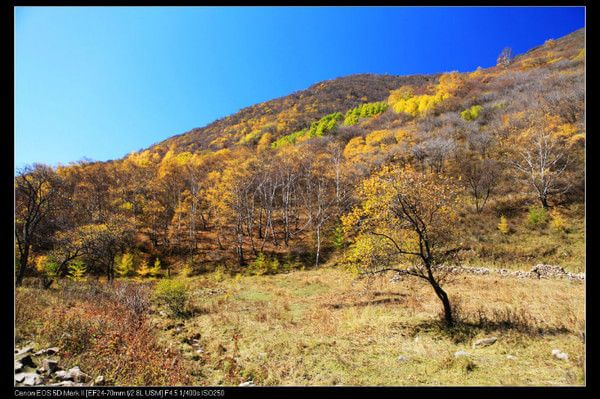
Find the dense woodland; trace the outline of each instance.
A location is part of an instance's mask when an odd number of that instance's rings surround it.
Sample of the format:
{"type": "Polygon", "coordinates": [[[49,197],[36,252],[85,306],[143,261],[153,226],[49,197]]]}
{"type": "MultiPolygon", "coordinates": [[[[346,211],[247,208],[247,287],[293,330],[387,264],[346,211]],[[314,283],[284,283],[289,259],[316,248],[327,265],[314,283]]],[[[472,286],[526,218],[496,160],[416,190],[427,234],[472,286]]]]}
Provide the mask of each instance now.
{"type": "Polygon", "coordinates": [[[54,168],[37,164],[22,169],[16,177],[16,282],[35,276],[47,287],[58,277],[87,275],[100,277],[165,276],[178,272],[199,273],[217,268],[235,272],[274,273],[296,267],[318,267],[330,259],[360,273],[393,270],[427,280],[446,307],[447,297],[435,272],[440,264],[465,261],[478,254],[478,226],[510,235],[510,219],[527,212],[531,220],[548,219],[560,230],[565,211],[584,201],[585,126],[584,121],[584,30],[579,31],[513,58],[508,50],[499,55],[497,66],[468,73],[449,72],[437,75],[408,77],[356,75],[316,84],[307,90],[251,107],[211,124],[110,162],[79,162],[54,168]]]}

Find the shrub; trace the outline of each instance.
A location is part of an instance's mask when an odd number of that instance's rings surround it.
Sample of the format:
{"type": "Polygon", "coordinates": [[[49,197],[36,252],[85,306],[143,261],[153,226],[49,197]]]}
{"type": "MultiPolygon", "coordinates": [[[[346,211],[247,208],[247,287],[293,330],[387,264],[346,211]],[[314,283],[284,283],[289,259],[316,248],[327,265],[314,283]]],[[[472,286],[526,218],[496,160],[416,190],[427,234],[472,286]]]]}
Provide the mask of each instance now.
{"type": "Polygon", "coordinates": [[[508,224],[507,218],[503,215],[500,217],[500,221],[498,225],[498,228],[502,234],[508,234],[510,231],[510,227],[508,224]]]}
{"type": "Polygon", "coordinates": [[[267,257],[264,253],[260,252],[256,258],[250,265],[247,270],[247,273],[251,275],[257,275],[276,274],[283,270],[288,270],[289,265],[284,264],[283,267],[276,256],[271,256],[267,257]]]}
{"type": "Polygon", "coordinates": [[[137,271],[137,273],[140,277],[144,278],[149,276],[151,274],[151,270],[148,266],[148,264],[146,260],[143,260],[140,266],[137,271]]]}
{"type": "Polygon", "coordinates": [[[286,272],[296,269],[301,267],[301,263],[299,262],[297,258],[293,257],[291,253],[287,252],[284,257],[283,262],[281,269],[286,272]]]}
{"type": "Polygon", "coordinates": [[[548,216],[546,208],[536,206],[530,208],[527,216],[527,221],[530,226],[535,227],[542,226],[546,224],[548,216]]]}
{"type": "Polygon", "coordinates": [[[183,281],[176,279],[168,279],[159,281],[155,288],[154,295],[155,298],[158,302],[167,307],[174,316],[180,316],[185,315],[188,301],[188,296],[187,285],[183,281]]]}
{"type": "Polygon", "coordinates": [[[276,258],[278,257],[272,257],[268,262],[268,272],[271,274],[275,274],[279,272],[280,270],[280,264],[278,259],[276,258]]]}
{"type": "Polygon", "coordinates": [[[87,270],[86,266],[83,262],[79,260],[75,260],[69,265],[68,269],[69,273],[68,272],[68,277],[74,281],[81,281],[85,280],[85,274],[87,270]]]}
{"type": "Polygon", "coordinates": [[[134,262],[133,255],[129,253],[125,253],[117,262],[115,269],[115,273],[120,277],[126,277],[131,275],[134,271],[134,262]]]}
{"type": "Polygon", "coordinates": [[[181,276],[186,277],[191,277],[194,271],[192,262],[188,261],[189,262],[186,262],[181,270],[181,276]]]}
{"type": "Polygon", "coordinates": [[[138,317],[142,316],[149,307],[149,303],[148,299],[149,295],[149,285],[125,281],[124,281],[116,284],[114,290],[115,296],[118,302],[126,308],[134,315],[138,317]]]}
{"type": "Polygon", "coordinates": [[[550,213],[551,220],[550,222],[550,226],[554,231],[559,232],[565,232],[566,230],[566,222],[562,215],[557,211],[556,210],[551,212],[550,213]]]}
{"type": "Polygon", "coordinates": [[[254,261],[250,265],[248,268],[248,273],[251,275],[262,275],[266,274],[269,270],[269,266],[268,261],[264,253],[260,252],[254,261]]]}
{"type": "Polygon", "coordinates": [[[479,105],[475,105],[465,110],[460,113],[462,119],[466,120],[467,121],[471,121],[478,118],[480,114],[483,109],[483,107],[479,105]]]}
{"type": "Polygon", "coordinates": [[[346,243],[344,233],[343,226],[339,225],[334,229],[333,244],[336,249],[340,250],[346,247],[346,243]]]}
{"type": "Polygon", "coordinates": [[[150,275],[153,277],[160,277],[161,273],[161,263],[159,258],[156,258],[156,259],[153,266],[150,270],[150,275]]]}
{"type": "Polygon", "coordinates": [[[226,276],[225,269],[226,268],[222,265],[218,265],[215,269],[212,276],[215,281],[220,282],[224,280],[226,276]]]}

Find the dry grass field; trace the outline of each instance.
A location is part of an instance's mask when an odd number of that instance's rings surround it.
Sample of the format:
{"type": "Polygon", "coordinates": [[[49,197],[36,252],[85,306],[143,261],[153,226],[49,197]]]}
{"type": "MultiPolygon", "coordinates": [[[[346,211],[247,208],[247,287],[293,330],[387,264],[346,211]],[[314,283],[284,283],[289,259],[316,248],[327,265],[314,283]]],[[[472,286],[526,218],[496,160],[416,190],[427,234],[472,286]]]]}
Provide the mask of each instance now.
{"type": "Polygon", "coordinates": [[[67,365],[79,365],[90,373],[105,375],[107,384],[151,384],[235,385],[252,380],[255,385],[393,385],[580,385],[585,383],[584,340],[584,283],[565,280],[536,280],[480,276],[458,276],[445,286],[459,312],[460,322],[452,329],[443,328],[439,321],[440,304],[430,291],[431,287],[413,279],[391,282],[389,276],[357,279],[345,271],[330,267],[268,276],[231,276],[215,273],[179,279],[186,285],[190,296],[185,316],[175,317],[152,301],[148,302],[151,283],[119,282],[111,289],[103,283],[67,285],[50,290],[20,288],[17,292],[17,343],[35,342],[37,346],[58,345],[65,349],[60,360],[67,365]],[[498,337],[494,344],[488,347],[472,348],[477,338],[498,337]],[[122,300],[124,287],[143,304],[122,300]],[[568,354],[568,360],[555,359],[551,353],[556,348],[568,354]],[[463,350],[469,355],[456,357],[455,352],[463,350]]]}

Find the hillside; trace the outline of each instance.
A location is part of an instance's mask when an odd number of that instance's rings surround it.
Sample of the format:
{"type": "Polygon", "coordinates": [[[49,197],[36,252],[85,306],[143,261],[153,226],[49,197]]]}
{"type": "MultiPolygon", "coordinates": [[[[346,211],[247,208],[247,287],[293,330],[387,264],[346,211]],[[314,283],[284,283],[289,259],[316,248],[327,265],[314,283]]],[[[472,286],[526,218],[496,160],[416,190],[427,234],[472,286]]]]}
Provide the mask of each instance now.
{"type": "MultiPolygon", "coordinates": [[[[241,265],[264,251],[279,256],[287,254],[307,260],[318,252],[332,252],[341,223],[340,216],[358,204],[357,188],[374,172],[385,164],[406,165],[462,179],[463,218],[472,218],[468,224],[469,248],[476,253],[464,261],[520,263],[541,250],[543,261],[557,260],[553,242],[530,235],[531,229],[516,220],[537,201],[546,207],[549,200],[562,209],[563,218],[579,220],[583,193],[583,153],[585,133],[583,122],[584,70],[583,29],[544,44],[501,65],[464,74],[446,73],[433,76],[393,76],[355,75],[315,84],[306,90],[243,109],[236,114],[172,138],[120,160],[104,163],[82,163],[57,169],[72,207],[50,223],[46,229],[76,232],[83,225],[106,225],[113,218],[127,219],[134,248],[144,256],[160,257],[167,263],[193,262],[194,268],[231,261],[235,255],[241,265]],[[556,137],[562,159],[567,161],[551,180],[523,170],[517,149],[532,142],[532,125],[556,137]],[[504,253],[503,242],[481,238],[496,231],[497,218],[503,216],[516,219],[504,241],[517,237],[531,248],[504,253]],[[311,186],[316,177],[323,186],[311,186]]],[[[567,249],[566,265],[577,272],[583,268],[567,249]]],[[[56,237],[41,244],[40,249],[53,247],[56,237]]],[[[567,234],[582,233],[577,221],[567,234]]]]}
{"type": "Polygon", "coordinates": [[[427,75],[401,76],[358,74],[318,83],[304,90],[276,99],[245,108],[234,114],[210,124],[170,138],[154,146],[150,150],[158,148],[167,149],[173,146],[179,151],[219,150],[237,144],[242,137],[253,132],[259,134],[270,133],[275,138],[306,128],[312,121],[339,110],[351,109],[363,103],[385,100],[391,90],[403,85],[415,85],[419,86],[433,82],[436,77],[427,75]]]}
{"type": "MultiPolygon", "coordinates": [[[[16,176],[16,342],[26,353],[58,344],[61,367],[78,366],[109,384],[312,385],[580,385],[585,383],[585,296],[585,30],[580,30],[562,38],[552,39],[516,58],[504,50],[496,66],[467,73],[447,72],[434,75],[398,76],[355,75],[318,83],[303,91],[243,109],[230,116],[111,162],[81,162],[56,168],[36,164],[16,176]]],[[[16,363],[18,370],[39,366],[16,363]]]]}

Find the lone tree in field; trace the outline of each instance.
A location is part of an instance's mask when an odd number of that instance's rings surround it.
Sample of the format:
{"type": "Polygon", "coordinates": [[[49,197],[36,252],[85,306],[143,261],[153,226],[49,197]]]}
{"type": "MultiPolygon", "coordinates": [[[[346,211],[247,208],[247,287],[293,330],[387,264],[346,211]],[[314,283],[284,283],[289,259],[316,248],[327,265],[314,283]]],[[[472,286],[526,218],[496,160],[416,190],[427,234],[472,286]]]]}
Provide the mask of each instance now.
{"type": "Polygon", "coordinates": [[[420,173],[409,167],[387,166],[365,181],[359,193],[360,204],[349,214],[342,218],[346,232],[354,231],[357,233],[354,244],[347,258],[351,265],[355,265],[359,273],[378,273],[393,271],[403,275],[418,277],[428,282],[443,305],[444,319],[448,326],[453,325],[454,320],[450,301],[447,294],[440,285],[446,275],[440,266],[453,260],[460,249],[457,244],[457,216],[454,210],[457,196],[456,186],[451,178],[432,173],[420,173]]]}

